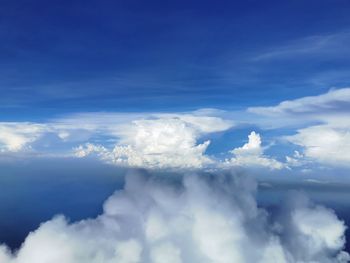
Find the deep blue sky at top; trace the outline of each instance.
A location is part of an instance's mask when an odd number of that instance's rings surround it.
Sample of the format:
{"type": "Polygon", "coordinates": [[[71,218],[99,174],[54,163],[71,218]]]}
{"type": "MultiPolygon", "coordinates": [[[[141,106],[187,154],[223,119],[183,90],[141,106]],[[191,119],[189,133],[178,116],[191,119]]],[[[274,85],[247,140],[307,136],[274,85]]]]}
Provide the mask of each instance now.
{"type": "Polygon", "coordinates": [[[215,107],[225,109],[236,109],[248,106],[274,104],[282,100],[323,93],[332,87],[345,87],[350,83],[350,53],[347,47],[350,42],[350,0],[254,1],[250,0],[232,1],[142,1],[36,0],[1,0],[0,5],[0,120],[38,120],[70,112],[95,111],[169,111],[190,110],[203,107],[215,107]]]}

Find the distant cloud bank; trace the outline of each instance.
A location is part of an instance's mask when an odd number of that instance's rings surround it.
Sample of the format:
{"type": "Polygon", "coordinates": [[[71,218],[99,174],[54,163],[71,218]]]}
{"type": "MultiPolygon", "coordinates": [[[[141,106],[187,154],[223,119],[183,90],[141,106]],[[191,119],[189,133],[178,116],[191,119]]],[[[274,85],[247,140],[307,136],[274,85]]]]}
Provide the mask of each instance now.
{"type": "Polygon", "coordinates": [[[181,168],[185,169],[235,167],[259,167],[272,170],[304,168],[319,163],[325,166],[338,167],[349,167],[350,150],[350,88],[332,89],[325,94],[284,101],[275,106],[253,107],[236,112],[208,109],[189,112],[163,113],[83,113],[64,116],[41,123],[23,122],[0,122],[0,156],[6,154],[14,157],[30,155],[75,156],[80,157],[95,156],[103,161],[123,166],[153,168],[181,168]],[[229,145],[237,145],[230,151],[226,150],[218,154],[207,154],[211,144],[224,139],[215,134],[233,134],[243,125],[250,128],[247,141],[240,146],[234,141],[220,142],[229,145]],[[269,144],[264,143],[264,131],[274,131],[279,134],[273,137],[273,148],[285,147],[291,150],[269,154],[269,144]]]}

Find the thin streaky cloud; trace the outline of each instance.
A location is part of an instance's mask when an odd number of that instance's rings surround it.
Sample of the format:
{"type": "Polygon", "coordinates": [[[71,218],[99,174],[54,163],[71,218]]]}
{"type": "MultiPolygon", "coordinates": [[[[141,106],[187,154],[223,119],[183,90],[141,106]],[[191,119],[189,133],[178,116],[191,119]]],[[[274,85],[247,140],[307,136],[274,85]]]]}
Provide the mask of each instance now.
{"type": "Polygon", "coordinates": [[[343,58],[346,56],[350,55],[348,47],[350,44],[350,32],[347,30],[339,33],[324,35],[318,35],[310,36],[293,41],[291,43],[280,46],[275,47],[268,51],[262,53],[253,57],[252,61],[265,61],[281,59],[296,59],[301,58],[305,59],[305,56],[319,55],[323,57],[322,58],[330,56],[334,57],[343,58]]]}

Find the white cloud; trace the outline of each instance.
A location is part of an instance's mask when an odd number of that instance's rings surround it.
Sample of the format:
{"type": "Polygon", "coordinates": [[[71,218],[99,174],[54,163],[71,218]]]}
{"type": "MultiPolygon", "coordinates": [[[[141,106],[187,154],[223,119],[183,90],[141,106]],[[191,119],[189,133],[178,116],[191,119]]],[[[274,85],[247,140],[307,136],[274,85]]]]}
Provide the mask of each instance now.
{"type": "Polygon", "coordinates": [[[165,263],[163,262],[172,263],[179,263],[183,262],[181,258],[181,251],[178,247],[171,243],[161,243],[153,248],[151,252],[151,258],[152,262],[157,263],[165,263]]]}
{"type": "Polygon", "coordinates": [[[119,242],[117,243],[115,252],[117,259],[118,257],[118,262],[123,263],[136,263],[141,261],[142,247],[140,243],[136,240],[134,239],[130,239],[130,240],[119,242]]]}
{"type": "MultiPolygon", "coordinates": [[[[12,155],[24,156],[28,154],[75,155],[79,157],[94,155],[107,162],[125,166],[157,168],[198,168],[219,166],[223,163],[241,166],[261,166],[273,169],[280,169],[286,167],[297,169],[312,165],[312,162],[319,162],[328,165],[348,166],[350,121],[350,88],[344,88],[330,91],[324,94],[282,102],[276,106],[248,108],[248,113],[227,112],[210,109],[204,109],[191,112],[165,113],[83,113],[70,115],[40,123],[17,122],[13,123],[0,122],[0,153],[12,152],[12,155]],[[245,146],[232,150],[233,157],[229,160],[224,161],[218,156],[209,156],[206,152],[213,138],[220,140],[221,138],[209,135],[213,133],[227,131],[233,126],[233,117],[238,123],[253,124],[265,128],[292,128],[287,132],[295,131],[294,135],[280,137],[302,148],[298,158],[287,156],[285,164],[264,154],[259,135],[254,136],[245,146]]],[[[282,146],[289,147],[286,143],[282,146]]]]}
{"type": "Polygon", "coordinates": [[[104,147],[100,145],[95,145],[90,143],[86,143],[83,147],[83,145],[77,146],[74,150],[76,157],[82,158],[94,153],[97,153],[99,157],[100,157],[103,159],[108,159],[110,158],[109,154],[110,155],[109,151],[104,147]]]}
{"type": "Polygon", "coordinates": [[[336,220],[337,218],[335,214],[329,211],[322,207],[317,207],[310,211],[310,208],[303,208],[296,210],[293,214],[292,220],[296,227],[298,231],[302,234],[304,241],[306,245],[305,249],[307,249],[309,254],[316,254],[322,249],[334,249],[340,247],[344,244],[344,237],[341,236],[344,232],[345,228],[343,223],[336,220]]]}
{"type": "MultiPolygon", "coordinates": [[[[304,258],[305,262],[339,262],[335,259],[327,261],[323,258],[326,254],[330,254],[336,248],[342,247],[345,242],[345,238],[344,234],[346,227],[342,221],[338,220],[336,215],[333,211],[322,206],[310,204],[309,200],[304,196],[294,192],[285,208],[289,211],[284,211],[285,219],[289,227],[287,231],[291,234],[286,236],[285,241],[290,249],[291,254],[297,253],[304,258]]],[[[350,258],[348,254],[339,253],[337,256],[338,260],[343,260],[346,262],[350,260],[350,258]]]]}
{"type": "Polygon", "coordinates": [[[327,93],[316,96],[311,96],[289,101],[284,101],[276,106],[268,107],[256,107],[247,109],[252,113],[263,115],[265,119],[260,123],[264,126],[273,127],[293,125],[301,127],[295,135],[283,137],[292,143],[301,146],[303,149],[302,155],[304,159],[300,156],[297,158],[287,157],[287,161],[292,166],[297,166],[314,161],[328,165],[345,166],[349,166],[350,156],[350,88],[342,88],[344,89],[331,90],[327,93]]]}
{"type": "Polygon", "coordinates": [[[210,133],[223,131],[229,129],[234,123],[215,116],[219,112],[209,109],[205,109],[198,111],[183,113],[101,113],[77,114],[41,123],[0,123],[0,151],[5,152],[22,152],[28,149],[33,153],[39,153],[43,149],[47,149],[51,153],[60,148],[64,157],[74,148],[76,156],[84,157],[90,154],[95,154],[102,159],[120,165],[161,168],[169,167],[192,168],[198,168],[213,162],[205,153],[210,141],[198,142],[201,137],[210,133]]]}
{"type": "Polygon", "coordinates": [[[305,155],[300,153],[300,152],[295,150],[293,156],[286,156],[286,164],[289,168],[292,167],[299,167],[307,164],[309,162],[305,159],[305,155]]]}
{"type": "Polygon", "coordinates": [[[121,165],[125,165],[137,167],[160,168],[200,168],[213,162],[205,153],[210,141],[208,140],[201,143],[197,142],[200,136],[209,133],[223,131],[231,127],[231,123],[216,117],[198,116],[186,114],[182,115],[168,114],[157,117],[159,118],[134,120],[133,122],[123,125],[120,130],[116,130],[115,133],[118,138],[118,142],[112,151],[106,153],[106,148],[99,146],[94,146],[90,144],[85,147],[82,146],[77,149],[77,156],[84,156],[88,153],[94,152],[113,163],[121,165]]]}
{"type": "Polygon", "coordinates": [[[16,152],[20,151],[24,149],[31,143],[37,140],[43,133],[47,131],[47,128],[43,125],[39,124],[27,123],[0,123],[0,151],[5,151],[16,152]]]}
{"type": "Polygon", "coordinates": [[[306,97],[288,101],[284,101],[275,106],[263,107],[252,107],[247,109],[248,112],[256,116],[251,116],[254,123],[264,128],[275,129],[289,127],[292,129],[304,127],[308,127],[323,124],[338,129],[338,128],[350,130],[350,121],[348,117],[350,113],[350,88],[344,88],[340,89],[334,89],[324,94],[306,97]]]}
{"type": "Polygon", "coordinates": [[[62,215],[42,224],[37,230],[30,233],[17,253],[11,253],[4,245],[0,246],[0,258],[2,263],[110,263],[114,262],[129,263],[191,262],[212,263],[248,263],[252,262],[263,263],[294,263],[298,262],[343,263],[348,262],[350,256],[343,250],[345,225],[331,210],[311,204],[307,199],[300,200],[294,194],[291,203],[285,206],[282,216],[271,217],[278,221],[269,222],[267,211],[258,208],[254,198],[255,183],[244,177],[218,174],[212,177],[189,175],[183,177],[176,186],[166,180],[160,181],[153,177],[149,178],[141,174],[131,173],[126,179],[125,188],[116,192],[105,202],[103,213],[96,218],[69,223],[62,215]]]}
{"type": "Polygon", "coordinates": [[[314,120],[329,120],[335,112],[337,115],[348,114],[350,110],[350,88],[343,88],[341,89],[334,89],[324,94],[319,95],[300,98],[299,99],[283,101],[276,106],[264,107],[254,107],[248,108],[248,111],[256,114],[270,116],[274,117],[278,116],[291,117],[302,117],[306,118],[310,117],[314,120]]]}
{"type": "Polygon", "coordinates": [[[248,136],[248,142],[241,147],[233,149],[232,152],[232,153],[236,155],[261,155],[263,152],[263,150],[261,146],[261,136],[253,131],[248,136]]]}
{"type": "Polygon", "coordinates": [[[233,149],[231,153],[235,156],[230,159],[226,160],[226,164],[232,165],[243,166],[253,167],[255,166],[266,167],[270,169],[281,169],[285,167],[284,164],[274,159],[264,155],[262,145],[261,139],[260,135],[252,131],[248,137],[248,142],[241,147],[233,149]]]}
{"type": "Polygon", "coordinates": [[[304,149],[304,153],[305,157],[315,160],[322,163],[327,164],[341,166],[346,166],[350,165],[350,129],[336,128],[331,126],[323,125],[313,126],[306,128],[298,130],[298,133],[295,135],[287,137],[288,140],[293,143],[302,146],[304,149]]]}

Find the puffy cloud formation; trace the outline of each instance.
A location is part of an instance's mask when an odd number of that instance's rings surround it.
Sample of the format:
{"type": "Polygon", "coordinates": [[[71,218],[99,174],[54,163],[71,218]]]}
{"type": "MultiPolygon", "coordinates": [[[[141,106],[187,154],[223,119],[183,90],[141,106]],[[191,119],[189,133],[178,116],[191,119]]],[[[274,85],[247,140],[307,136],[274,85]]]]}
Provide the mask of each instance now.
{"type": "Polygon", "coordinates": [[[232,159],[226,160],[226,164],[242,166],[250,166],[254,167],[255,166],[266,167],[270,169],[282,169],[284,166],[284,164],[272,158],[267,157],[263,153],[263,149],[261,145],[262,143],[260,135],[252,131],[248,137],[248,142],[241,147],[233,149],[231,152],[234,156],[232,159]]]}
{"type": "Polygon", "coordinates": [[[72,147],[76,156],[83,157],[92,154],[98,155],[102,160],[116,164],[138,167],[159,168],[171,167],[176,168],[199,168],[212,163],[212,159],[204,154],[210,142],[208,139],[199,143],[200,138],[211,133],[224,131],[232,127],[233,122],[215,116],[216,110],[202,110],[188,113],[143,113],[103,113],[77,114],[43,123],[23,123],[19,122],[9,123],[0,123],[0,152],[6,153],[11,152],[28,152],[39,155],[43,153],[63,156],[72,155],[72,147]],[[59,148],[61,152],[54,151],[59,148]]]}
{"type": "Polygon", "coordinates": [[[306,199],[295,194],[279,216],[270,214],[265,210],[258,208],[254,197],[255,183],[246,177],[229,174],[211,175],[186,175],[177,182],[172,179],[146,176],[141,172],[127,175],[125,189],[118,190],[105,202],[103,213],[96,218],[70,223],[62,216],[58,216],[51,220],[42,224],[37,230],[30,233],[19,250],[12,254],[5,245],[0,246],[0,262],[5,263],[110,263],[114,262],[129,263],[160,263],[169,262],[173,263],[190,262],[242,263],[246,262],[271,263],[318,262],[322,263],[349,262],[349,254],[343,251],[345,224],[336,217],[333,211],[320,206],[315,206],[306,199]]]}
{"type": "Polygon", "coordinates": [[[207,109],[190,112],[166,113],[84,113],[70,115],[40,123],[16,122],[0,122],[0,157],[15,156],[40,156],[44,155],[59,156],[73,156],[84,157],[90,155],[96,155],[103,161],[125,166],[155,168],[206,168],[219,167],[223,165],[244,166],[261,166],[273,169],[291,168],[304,170],[318,166],[349,166],[350,141],[349,137],[350,129],[350,88],[344,88],[330,91],[324,94],[280,102],[277,106],[248,108],[248,111],[229,112],[207,109]],[[251,134],[248,143],[243,146],[232,151],[233,157],[229,160],[223,160],[221,153],[214,156],[208,156],[207,150],[212,140],[216,139],[222,146],[225,136],[210,135],[216,132],[232,132],[233,120],[237,127],[249,125],[258,126],[263,129],[274,129],[276,134],[280,134],[279,141],[283,154],[288,146],[291,152],[284,156],[279,155],[279,160],[286,159],[286,164],[264,154],[259,135],[251,134]],[[290,156],[295,149],[301,153],[297,158],[290,156]],[[290,137],[282,134],[294,134],[290,137]]]}
{"type": "Polygon", "coordinates": [[[222,131],[227,129],[233,124],[216,117],[208,117],[188,115],[172,115],[168,114],[157,118],[136,120],[128,124],[123,125],[122,129],[116,131],[119,141],[112,151],[109,151],[103,147],[89,144],[76,148],[76,156],[83,157],[91,153],[96,153],[103,159],[119,165],[125,165],[137,167],[160,168],[170,167],[171,168],[200,168],[205,165],[209,165],[213,161],[204,154],[210,142],[209,140],[202,143],[197,143],[198,138],[203,135],[209,133],[222,131]]]}
{"type": "Polygon", "coordinates": [[[290,141],[301,146],[305,149],[304,151],[304,155],[309,158],[316,160],[322,163],[340,166],[350,166],[350,129],[346,129],[330,127],[326,125],[322,125],[318,126],[313,126],[299,130],[297,134],[286,138],[290,141]]]}
{"type": "MultiPolygon", "coordinates": [[[[279,125],[293,125],[301,127],[295,135],[286,137],[289,142],[303,147],[303,154],[309,161],[313,160],[323,164],[339,166],[349,166],[350,154],[350,88],[342,88],[344,89],[332,90],[326,93],[316,96],[306,97],[289,101],[284,101],[276,106],[268,107],[256,107],[248,109],[250,112],[268,117],[263,122],[269,127],[275,127],[279,125]]],[[[300,160],[299,165],[307,160],[300,160]]]]}

